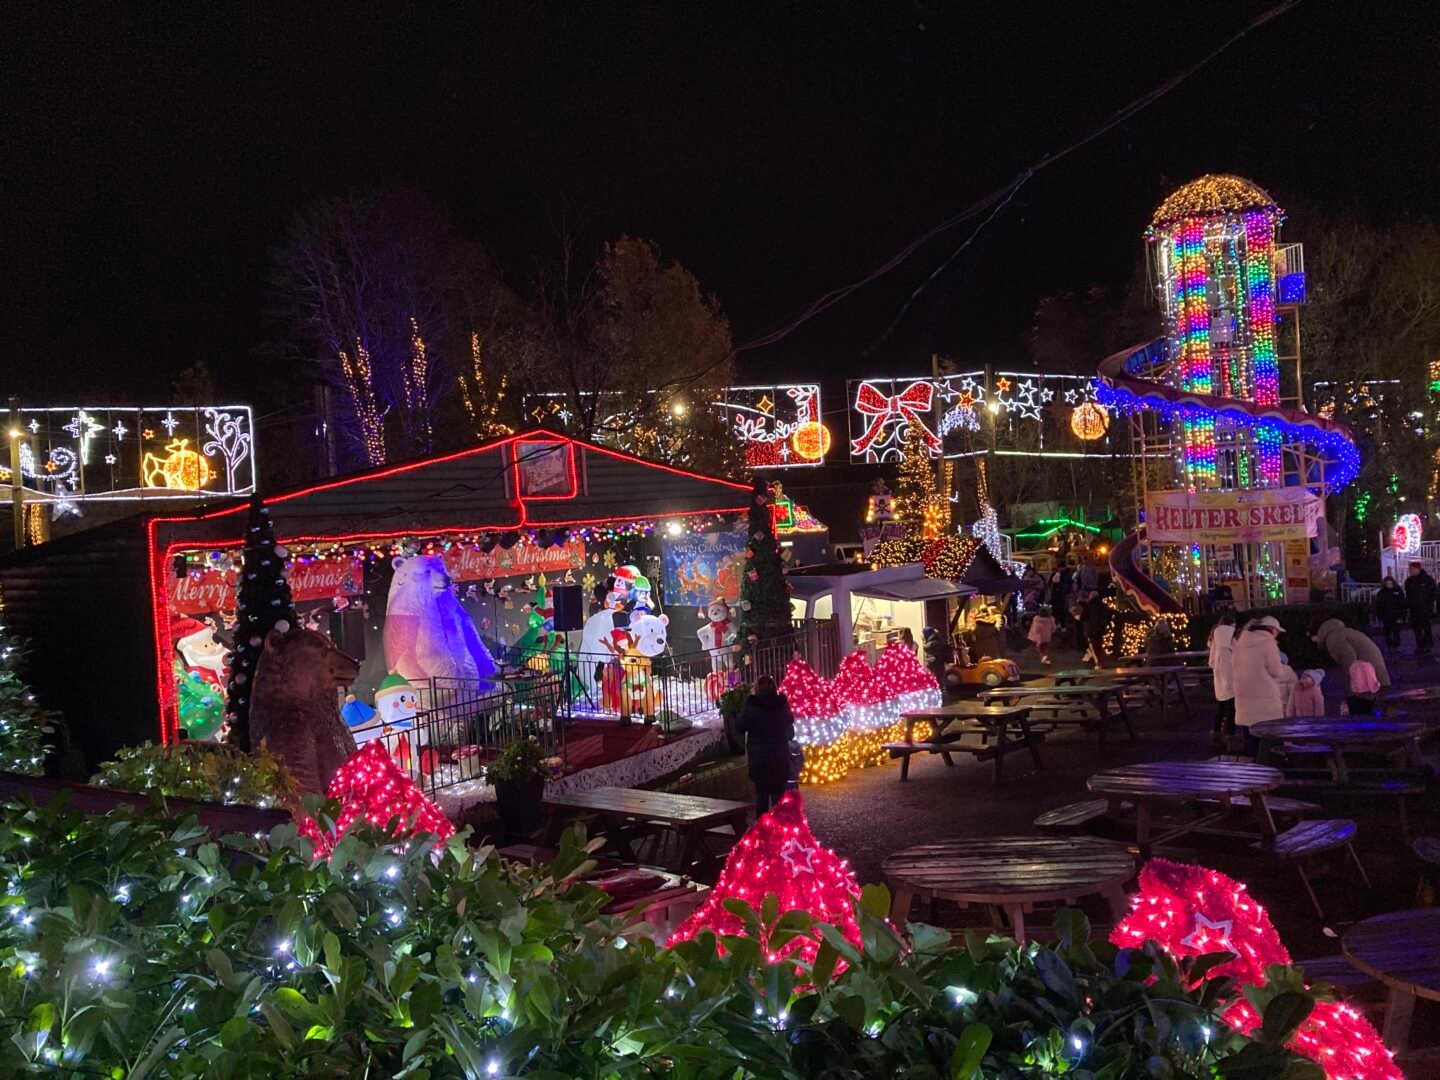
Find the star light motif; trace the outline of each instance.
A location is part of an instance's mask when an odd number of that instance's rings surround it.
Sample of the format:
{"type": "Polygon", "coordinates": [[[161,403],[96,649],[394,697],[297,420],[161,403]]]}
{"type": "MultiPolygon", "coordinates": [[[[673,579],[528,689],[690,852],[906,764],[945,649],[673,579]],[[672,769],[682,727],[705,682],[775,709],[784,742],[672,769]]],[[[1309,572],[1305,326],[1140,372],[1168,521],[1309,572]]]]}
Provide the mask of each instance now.
{"type": "Polygon", "coordinates": [[[792,837],[781,847],[780,856],[790,865],[792,876],[798,876],[801,872],[815,873],[812,863],[816,848],[803,846],[796,838],[792,837]]]}
{"type": "Polygon", "coordinates": [[[118,422],[112,429],[114,436],[119,440],[123,440],[129,430],[123,422],[118,422]]]}
{"type": "Polygon", "coordinates": [[[1225,951],[1239,955],[1230,940],[1234,920],[1224,920],[1212,921],[1202,914],[1196,911],[1194,928],[1190,934],[1179,940],[1181,944],[1201,952],[1216,952],[1225,951]],[[1212,936],[1212,932],[1218,932],[1218,936],[1212,936]]]}
{"type": "Polygon", "coordinates": [[[1078,397],[1078,393],[1073,389],[1069,389],[1064,392],[1064,398],[1067,404],[1073,405],[1077,403],[1078,397]]]}
{"type": "Polygon", "coordinates": [[[761,398],[756,404],[756,408],[762,413],[766,415],[773,415],[775,404],[768,394],[762,394],[761,398]]]}
{"type": "Polygon", "coordinates": [[[142,430],[142,437],[146,439],[151,439],[154,437],[154,433],[153,429],[147,428],[142,430]]]}
{"type": "Polygon", "coordinates": [[[976,399],[973,393],[968,389],[961,393],[958,400],[961,408],[970,409],[974,406],[976,399]]]}
{"type": "Polygon", "coordinates": [[[117,456],[112,453],[106,455],[104,460],[107,465],[113,465],[117,463],[117,456]]]}
{"type": "Polygon", "coordinates": [[[168,435],[173,437],[175,429],[180,425],[181,421],[174,417],[173,412],[167,411],[165,418],[160,422],[166,429],[168,435]]]}
{"type": "Polygon", "coordinates": [[[1041,400],[1042,404],[1051,402],[1055,396],[1055,390],[1048,388],[1046,388],[1041,391],[1041,400]]]}
{"type": "Polygon", "coordinates": [[[38,420],[32,419],[27,426],[32,434],[38,433],[40,425],[38,420]]]}
{"type": "Polygon", "coordinates": [[[1002,377],[996,380],[996,388],[1001,393],[1007,393],[1011,387],[1011,382],[1008,378],[1002,377]]]}

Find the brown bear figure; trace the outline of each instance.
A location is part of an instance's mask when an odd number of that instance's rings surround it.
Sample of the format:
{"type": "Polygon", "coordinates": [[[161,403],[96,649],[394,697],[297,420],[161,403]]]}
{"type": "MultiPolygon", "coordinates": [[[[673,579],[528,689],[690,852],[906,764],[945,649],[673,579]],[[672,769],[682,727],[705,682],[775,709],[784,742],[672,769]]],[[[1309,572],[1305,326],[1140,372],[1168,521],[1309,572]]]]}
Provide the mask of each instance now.
{"type": "Polygon", "coordinates": [[[251,697],[250,722],[252,745],[258,747],[263,741],[271,753],[293,773],[302,794],[324,794],[338,767],[357,751],[355,740],[338,712],[338,690],[348,687],[359,673],[359,663],[336,648],[322,633],[302,628],[289,629],[283,620],[266,636],[257,666],[251,697]]]}

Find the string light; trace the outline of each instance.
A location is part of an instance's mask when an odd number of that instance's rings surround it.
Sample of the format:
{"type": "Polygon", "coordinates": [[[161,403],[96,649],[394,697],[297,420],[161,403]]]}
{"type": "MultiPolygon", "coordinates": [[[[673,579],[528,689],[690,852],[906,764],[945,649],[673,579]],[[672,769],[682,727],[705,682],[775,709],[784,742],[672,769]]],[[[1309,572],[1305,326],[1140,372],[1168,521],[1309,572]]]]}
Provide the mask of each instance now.
{"type": "MultiPolygon", "coordinates": [[[[362,819],[379,828],[399,819],[393,835],[397,837],[433,832],[443,844],[454,834],[454,826],[436,804],[424,796],[411,778],[397,766],[381,739],[367,743],[337,770],[327,790],[327,799],[340,801],[341,809],[332,831],[324,833],[313,819],[306,818],[298,830],[314,843],[317,855],[327,855],[338,838],[343,836],[355,822],[362,819]]],[[[399,873],[393,864],[384,871],[391,880],[399,873]]]]}
{"type": "MultiPolygon", "coordinates": [[[[748,934],[744,922],[724,905],[728,899],[740,899],[758,911],[769,894],[777,897],[779,913],[799,910],[835,927],[853,946],[863,947],[853,906],[861,891],[848,862],[820,845],[811,831],[798,792],[788,792],[772,810],[759,818],[732,850],[718,879],[706,900],[669,938],[668,947],[690,940],[707,930],[719,937],[748,934]]],[[[820,941],[818,934],[799,934],[772,949],[767,926],[763,928],[760,944],[769,963],[776,963],[794,955],[809,963],[815,960],[820,941]]],[[[774,1002],[777,1018],[786,1003],[774,1002]]]]}
{"type": "MultiPolygon", "coordinates": [[[[1152,858],[1140,871],[1138,894],[1132,898],[1132,910],[1114,928],[1110,940],[1119,947],[1138,948],[1152,940],[1179,958],[1229,951],[1234,958],[1207,971],[1202,978],[1231,977],[1243,985],[1264,985],[1267,966],[1290,964],[1290,957],[1263,908],[1250,897],[1244,885],[1216,870],[1152,858]]],[[[1404,1080],[1377,1031],[1358,1011],[1343,1002],[1319,1001],[1286,1046],[1320,1064],[1333,1080],[1404,1080]]],[[[1247,1035],[1260,1026],[1262,1017],[1243,995],[1224,1012],[1224,1021],[1247,1035]]]]}
{"type": "Polygon", "coordinates": [[[344,350],[339,351],[341,368],[354,410],[360,424],[362,443],[369,466],[385,465],[386,455],[382,415],[375,392],[368,351],[357,339],[353,356],[344,350]]]}

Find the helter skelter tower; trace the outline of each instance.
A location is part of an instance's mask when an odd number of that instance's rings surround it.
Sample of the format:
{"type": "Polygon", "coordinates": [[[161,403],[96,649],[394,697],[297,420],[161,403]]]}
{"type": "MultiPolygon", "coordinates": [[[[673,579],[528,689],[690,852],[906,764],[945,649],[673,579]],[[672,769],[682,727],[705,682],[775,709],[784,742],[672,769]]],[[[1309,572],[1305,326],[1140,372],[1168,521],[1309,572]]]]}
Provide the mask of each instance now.
{"type": "MultiPolygon", "coordinates": [[[[1283,534],[1286,515],[1316,512],[1320,497],[1350,481],[1360,461],[1346,429],[1303,410],[1299,331],[1305,286],[1301,245],[1277,243],[1283,213],[1268,193],[1248,179],[1208,174],[1176,190],[1157,209],[1147,231],[1153,277],[1165,324],[1165,337],[1107,359],[1100,367],[1100,403],[1131,416],[1139,510],[1167,514],[1168,529],[1153,521],[1149,537],[1135,536],[1117,548],[1111,563],[1123,587],[1151,611],[1177,610],[1217,581],[1231,584],[1240,603],[1259,604],[1284,598],[1287,584],[1285,544],[1270,538],[1283,534]],[[1179,543],[1175,522],[1194,522],[1193,542],[1179,543]],[[1191,493],[1195,499],[1155,498],[1160,493],[1191,493]],[[1170,591],[1159,588],[1150,576],[1164,578],[1170,591]],[[1136,564],[1142,551],[1148,575],[1136,564]],[[1290,393],[1282,391],[1282,367],[1290,393]]],[[[1295,557],[1291,549],[1289,587],[1295,590],[1295,557]]]]}

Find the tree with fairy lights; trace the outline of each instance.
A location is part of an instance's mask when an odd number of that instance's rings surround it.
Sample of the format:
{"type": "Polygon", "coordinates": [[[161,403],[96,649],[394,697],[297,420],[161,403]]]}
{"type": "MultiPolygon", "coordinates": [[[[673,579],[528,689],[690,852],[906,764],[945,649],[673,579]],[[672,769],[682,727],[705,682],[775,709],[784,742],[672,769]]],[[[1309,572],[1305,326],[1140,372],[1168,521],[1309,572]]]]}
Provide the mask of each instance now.
{"type": "Polygon", "coordinates": [[[225,718],[229,725],[228,742],[245,752],[250,751],[250,693],[265,637],[282,620],[289,626],[297,625],[291,590],[285,575],[285,562],[289,552],[276,542],[268,510],[257,496],[251,503],[238,594],[235,650],[230,659],[225,718]]]}
{"type": "Polygon", "coordinates": [[[37,704],[34,694],[21,676],[25,650],[18,640],[7,637],[0,625],[0,771],[39,776],[43,771],[44,758],[49,749],[45,738],[54,733],[54,717],[37,704]]]}
{"type": "Polygon", "coordinates": [[[899,520],[907,526],[907,535],[917,537],[923,536],[926,520],[926,508],[937,493],[936,482],[925,432],[918,424],[910,424],[904,438],[904,455],[900,463],[896,497],[896,512],[899,520]]]}
{"type": "Polygon", "coordinates": [[[773,947],[769,937],[779,915],[796,910],[836,927],[853,946],[862,946],[854,906],[861,890],[848,862],[820,844],[811,831],[798,792],[788,792],[772,810],[759,818],[732,850],[716,884],[705,901],[670,937],[668,946],[692,939],[707,929],[718,937],[747,934],[755,930],[726,905],[729,900],[741,900],[763,916],[761,945],[771,963],[794,954],[813,964],[819,948],[819,934],[787,935],[784,944],[773,947]],[[766,897],[775,897],[773,908],[766,897]]]}
{"type": "Polygon", "coordinates": [[[791,631],[791,611],[788,586],[785,581],[779,543],[774,532],[771,505],[773,497],[766,483],[757,479],[753,486],[752,501],[749,508],[745,571],[742,578],[738,638],[742,651],[749,652],[756,643],[784,636],[791,631]]]}

